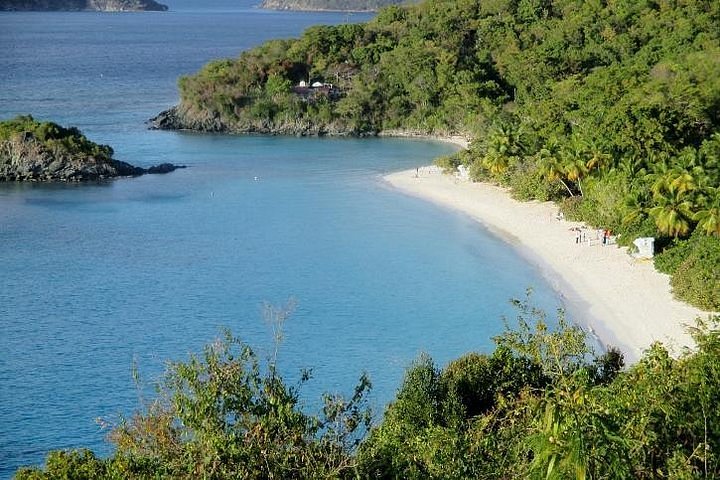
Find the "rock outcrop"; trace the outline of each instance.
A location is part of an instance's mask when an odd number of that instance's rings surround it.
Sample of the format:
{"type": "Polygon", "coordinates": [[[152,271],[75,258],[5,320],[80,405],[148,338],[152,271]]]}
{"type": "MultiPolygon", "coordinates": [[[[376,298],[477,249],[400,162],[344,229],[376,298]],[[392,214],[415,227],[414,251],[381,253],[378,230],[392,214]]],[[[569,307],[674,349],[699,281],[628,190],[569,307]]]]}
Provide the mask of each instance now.
{"type": "Polygon", "coordinates": [[[115,12],[126,11],[167,11],[168,7],[153,0],[0,0],[0,11],[82,11],[86,10],[93,11],[115,12]]]}
{"type": "Polygon", "coordinates": [[[167,173],[183,167],[165,163],[145,169],[112,158],[113,152],[111,147],[91,142],[75,128],[67,129],[51,122],[37,122],[29,115],[0,123],[0,181],[61,181],[70,182],[103,180],[117,177],[136,176],[148,173],[167,173]]]}
{"type": "Polygon", "coordinates": [[[264,119],[240,119],[230,122],[224,119],[220,115],[206,112],[189,111],[180,105],[164,111],[148,121],[149,129],[170,130],[187,130],[214,133],[218,132],[236,134],[286,135],[293,136],[332,136],[336,137],[345,136],[373,136],[376,132],[360,131],[354,130],[339,122],[326,123],[304,119],[298,119],[294,121],[281,122],[264,119]]]}
{"type": "Polygon", "coordinates": [[[148,168],[137,167],[122,161],[91,156],[79,159],[68,156],[55,156],[32,138],[28,138],[18,141],[10,141],[0,142],[0,181],[23,181],[46,182],[58,181],[67,182],[94,181],[122,177],[137,176],[145,174],[168,173],[177,169],[186,167],[166,163],[148,168]]]}

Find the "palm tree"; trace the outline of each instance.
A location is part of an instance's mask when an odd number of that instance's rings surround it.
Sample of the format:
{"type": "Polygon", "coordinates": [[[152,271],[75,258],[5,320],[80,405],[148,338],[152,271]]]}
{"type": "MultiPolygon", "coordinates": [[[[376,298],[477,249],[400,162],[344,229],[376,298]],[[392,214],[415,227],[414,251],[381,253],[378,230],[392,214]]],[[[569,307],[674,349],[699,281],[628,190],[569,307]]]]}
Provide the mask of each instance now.
{"type": "Polygon", "coordinates": [[[635,224],[640,224],[647,216],[647,209],[643,206],[646,200],[642,192],[636,189],[631,191],[624,199],[621,206],[622,218],[622,223],[625,227],[635,224]]]}
{"type": "Polygon", "coordinates": [[[625,157],[622,157],[616,165],[611,168],[611,171],[619,171],[627,178],[632,180],[637,177],[644,177],[647,173],[644,162],[640,157],[632,156],[625,157]]]}
{"type": "Polygon", "coordinates": [[[484,167],[494,174],[501,174],[517,161],[524,150],[524,146],[521,137],[521,133],[519,129],[511,125],[501,125],[495,127],[489,134],[485,143],[485,154],[482,160],[484,167]]]}
{"type": "Polygon", "coordinates": [[[714,188],[710,187],[708,190],[708,194],[705,198],[704,204],[698,212],[696,212],[693,218],[697,223],[697,227],[706,234],[720,237],[720,187],[714,188]]]}
{"type": "Polygon", "coordinates": [[[651,168],[650,173],[646,174],[645,178],[650,185],[650,191],[653,196],[660,196],[664,195],[672,188],[671,185],[672,181],[675,176],[672,172],[672,167],[669,161],[662,159],[650,164],[651,168]]]}
{"type": "Polygon", "coordinates": [[[484,167],[488,169],[492,174],[497,175],[501,174],[507,170],[510,165],[510,159],[506,156],[501,154],[496,151],[489,151],[482,159],[482,163],[484,167]]]}
{"type": "Polygon", "coordinates": [[[587,143],[587,151],[586,155],[587,157],[586,166],[589,171],[599,170],[609,165],[612,159],[611,155],[604,152],[595,141],[592,140],[587,143]]]}
{"type": "Polygon", "coordinates": [[[581,180],[585,177],[588,172],[586,154],[582,144],[579,141],[575,140],[571,142],[570,147],[563,151],[563,167],[565,175],[568,180],[577,184],[581,197],[583,194],[581,180]]]}
{"type": "Polygon", "coordinates": [[[540,173],[545,179],[551,182],[557,180],[561,182],[572,198],[574,194],[565,181],[565,172],[562,160],[560,145],[556,137],[551,137],[536,155],[537,162],[540,173]]]}
{"type": "Polygon", "coordinates": [[[688,170],[672,169],[670,172],[671,177],[669,179],[671,188],[679,194],[684,194],[692,191],[697,188],[696,177],[690,172],[688,170]]]}
{"type": "Polygon", "coordinates": [[[658,194],[654,196],[656,206],[649,208],[648,213],[654,220],[659,232],[662,234],[675,237],[686,236],[690,233],[691,223],[695,217],[693,210],[693,204],[686,195],[669,190],[664,194],[658,194]]]}
{"type": "Polygon", "coordinates": [[[702,157],[696,149],[691,147],[687,147],[676,157],[672,161],[672,167],[668,172],[671,177],[672,188],[679,192],[683,193],[693,191],[699,187],[698,181],[707,176],[704,170],[703,165],[702,157]]]}

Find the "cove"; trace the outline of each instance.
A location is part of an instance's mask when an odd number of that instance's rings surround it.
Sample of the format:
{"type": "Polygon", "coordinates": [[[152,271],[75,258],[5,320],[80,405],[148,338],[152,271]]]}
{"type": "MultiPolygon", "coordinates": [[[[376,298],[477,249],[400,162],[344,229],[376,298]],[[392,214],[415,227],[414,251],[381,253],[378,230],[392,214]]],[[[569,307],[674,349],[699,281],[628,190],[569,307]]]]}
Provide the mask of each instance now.
{"type": "Polygon", "coordinates": [[[40,463],[50,449],[88,447],[105,454],[109,447],[94,419],[129,415],[140,403],[130,370],[136,362],[148,387],[142,394],[148,397],[167,360],[182,360],[228,328],[266,356],[272,348],[271,335],[261,316],[263,302],[282,306],[292,296],[298,305],[287,324],[279,361],[282,373],[293,380],[301,368],[313,368],[314,378],[302,395],[307,408],[314,408],[322,391],[349,393],[360,373],[366,370],[374,384],[372,399],[379,416],[401,382],[404,368],[421,352],[427,352],[441,365],[468,351],[490,349],[492,336],[503,330],[502,317],[514,315],[508,301],[533,286],[537,305],[552,312],[560,302],[536,270],[468,217],[393,191],[380,180],[384,173],[426,164],[455,148],[439,142],[395,139],[330,139],[204,135],[146,130],[144,120],[176,101],[175,80],[214,57],[234,54],[269,37],[290,35],[310,24],[346,21],[343,15],[257,11],[247,2],[210,2],[202,8],[182,3],[166,16],[36,13],[0,15],[1,63],[12,67],[0,70],[0,117],[23,113],[80,127],[92,140],[113,145],[117,158],[142,166],[170,161],[190,168],[167,175],[84,185],[0,185],[0,265],[0,477],[9,478],[19,465],[40,463]]]}

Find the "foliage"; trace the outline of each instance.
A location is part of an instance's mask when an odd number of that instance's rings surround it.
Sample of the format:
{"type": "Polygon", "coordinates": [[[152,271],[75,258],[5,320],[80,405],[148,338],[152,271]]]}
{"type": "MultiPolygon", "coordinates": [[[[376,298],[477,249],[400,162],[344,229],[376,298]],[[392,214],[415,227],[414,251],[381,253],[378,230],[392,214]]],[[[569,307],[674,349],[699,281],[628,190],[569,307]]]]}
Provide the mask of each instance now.
{"type": "Polygon", "coordinates": [[[671,275],[671,286],[675,295],[686,300],[692,304],[710,311],[720,311],[720,238],[713,236],[707,236],[697,231],[689,240],[677,240],[663,252],[655,258],[655,264],[658,270],[671,275]]]}
{"type": "Polygon", "coordinates": [[[108,470],[106,462],[96,457],[95,454],[85,449],[80,450],[68,451],[53,451],[48,456],[46,462],[45,470],[41,471],[37,469],[25,468],[19,470],[15,477],[18,480],[66,479],[83,480],[93,480],[99,478],[108,478],[108,470]]]}
{"type": "MultiPolygon", "coordinates": [[[[493,353],[469,353],[440,369],[428,355],[421,355],[407,370],[401,386],[380,423],[366,435],[369,418],[363,399],[368,384],[364,376],[349,401],[327,396],[322,413],[310,416],[298,407],[299,388],[285,384],[275,368],[274,356],[262,363],[251,349],[228,334],[185,362],[170,364],[156,401],[130,419],[115,427],[110,436],[117,450],[104,460],[85,450],[51,453],[44,468],[22,468],[15,478],[33,480],[63,478],[369,478],[492,479],[496,478],[593,479],[719,478],[720,469],[720,341],[720,316],[698,321],[690,331],[698,347],[674,357],[660,344],[651,345],[637,364],[625,369],[620,351],[611,348],[597,356],[590,350],[580,329],[565,322],[561,311],[551,322],[527,298],[513,301],[518,316],[496,340],[493,353]]],[[[281,310],[269,309],[269,318],[275,328],[287,317],[281,310]]],[[[274,328],[276,341],[281,339],[281,329],[274,328]]]]}
{"type": "MultiPolygon", "coordinates": [[[[24,140],[28,138],[33,139],[39,144],[40,148],[53,153],[55,157],[62,157],[67,156],[75,158],[82,158],[93,157],[99,160],[110,160],[114,152],[112,148],[106,145],[97,144],[89,140],[75,127],[65,128],[52,122],[37,122],[31,115],[26,116],[18,116],[13,119],[0,122],[0,145],[9,142],[24,140]]],[[[2,151],[0,151],[0,157],[2,157],[2,151]]]]}
{"type": "Polygon", "coordinates": [[[48,459],[46,470],[24,469],[17,474],[22,479],[59,478],[315,478],[340,478],[352,471],[355,463],[351,453],[369,426],[370,414],[364,397],[371,384],[364,374],[350,399],[326,394],[321,414],[309,415],[299,409],[299,387],[311,377],[304,372],[298,387],[288,386],[278,374],[273,360],[264,365],[250,347],[227,333],[224,338],[205,347],[202,356],[192,355],[188,362],[170,363],[156,400],[148,408],[116,426],[109,436],[117,449],[110,459],[99,460],[87,452],[53,452],[48,459]]]}

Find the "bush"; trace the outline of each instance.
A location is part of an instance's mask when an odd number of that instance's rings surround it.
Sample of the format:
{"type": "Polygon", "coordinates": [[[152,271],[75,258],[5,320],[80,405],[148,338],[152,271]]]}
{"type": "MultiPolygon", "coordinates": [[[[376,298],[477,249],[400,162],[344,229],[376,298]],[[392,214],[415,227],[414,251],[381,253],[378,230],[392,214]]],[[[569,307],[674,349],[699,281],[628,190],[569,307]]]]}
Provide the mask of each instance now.
{"type": "Polygon", "coordinates": [[[454,153],[456,154],[447,155],[439,157],[434,160],[434,164],[443,169],[444,173],[453,173],[457,171],[458,167],[462,164],[461,157],[458,153],[454,153]]]}
{"type": "Polygon", "coordinates": [[[687,257],[692,250],[692,243],[688,240],[678,240],[654,257],[654,264],[657,270],[670,275],[674,274],[687,257]]]}
{"type": "Polygon", "coordinates": [[[442,374],[442,381],[449,395],[455,396],[463,407],[466,418],[471,418],[495,408],[498,396],[513,398],[525,387],[539,388],[548,382],[539,366],[526,359],[513,356],[509,350],[499,346],[491,356],[474,353],[470,353],[450,363],[442,374]]]}
{"type": "Polygon", "coordinates": [[[690,242],[690,248],[685,252],[687,256],[677,267],[671,279],[671,284],[674,294],[680,299],[700,308],[711,311],[720,311],[720,238],[699,235],[690,242]]]}
{"type": "Polygon", "coordinates": [[[93,480],[107,476],[106,461],[98,459],[90,450],[83,449],[74,451],[55,451],[50,453],[47,458],[45,471],[34,468],[24,468],[19,470],[15,477],[18,480],[70,479],[77,480],[93,480]]]}
{"type": "Polygon", "coordinates": [[[508,184],[511,189],[511,193],[514,198],[524,201],[531,200],[548,201],[561,198],[563,189],[559,182],[549,182],[543,178],[536,165],[528,163],[522,163],[516,168],[508,172],[507,179],[508,184]]]}

